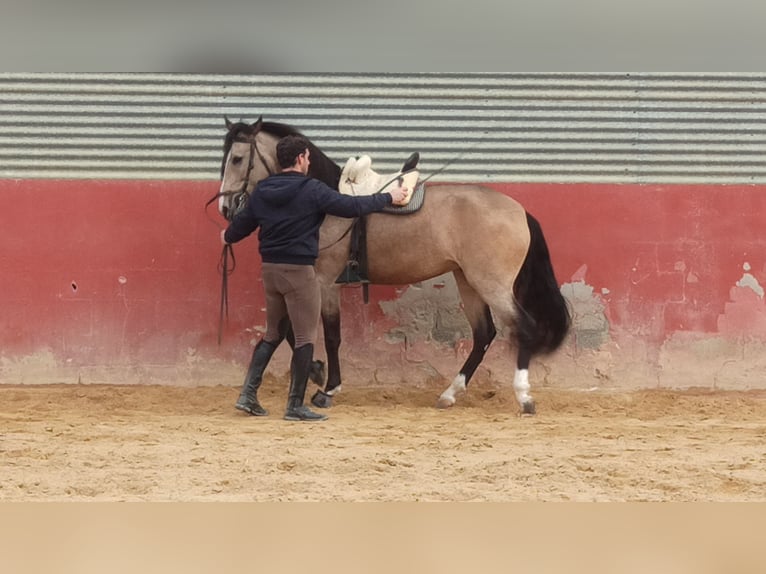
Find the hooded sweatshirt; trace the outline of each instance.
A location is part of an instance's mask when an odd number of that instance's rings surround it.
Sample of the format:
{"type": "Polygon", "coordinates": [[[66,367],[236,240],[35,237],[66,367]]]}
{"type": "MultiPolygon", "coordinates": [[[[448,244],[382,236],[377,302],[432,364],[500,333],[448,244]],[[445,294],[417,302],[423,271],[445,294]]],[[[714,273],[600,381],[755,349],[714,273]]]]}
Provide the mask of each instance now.
{"type": "Polygon", "coordinates": [[[360,217],[383,209],[392,204],[392,196],[386,192],[368,196],[351,196],[342,194],[319,181],[296,172],[284,172],[269,177],[260,182],[250,197],[245,208],[234,217],[224,236],[227,243],[235,243],[245,238],[259,228],[259,249],[263,262],[302,265],[313,265],[318,257],[319,229],[324,220],[326,214],[349,218],[360,217]]]}

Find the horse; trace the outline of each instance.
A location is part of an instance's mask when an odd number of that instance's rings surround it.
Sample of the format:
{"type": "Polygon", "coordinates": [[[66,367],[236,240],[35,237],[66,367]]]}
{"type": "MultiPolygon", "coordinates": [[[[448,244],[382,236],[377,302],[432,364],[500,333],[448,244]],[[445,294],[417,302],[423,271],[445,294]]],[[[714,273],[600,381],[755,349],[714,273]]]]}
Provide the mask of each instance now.
{"type": "MultiPolygon", "coordinates": [[[[409,285],[452,272],[456,282],[465,314],[472,331],[473,344],[470,354],[454,379],[438,398],[437,407],[448,408],[456,404],[457,397],[464,392],[497,334],[495,322],[508,326],[518,348],[513,387],[522,415],[533,415],[536,411],[535,402],[530,393],[529,368],[533,356],[552,353],[561,346],[571,327],[571,314],[555,276],[546,240],[539,222],[515,200],[502,193],[478,184],[440,184],[427,185],[424,204],[418,212],[404,216],[377,213],[367,216],[368,275],[372,284],[409,285]]],[[[286,124],[264,121],[262,117],[253,123],[225,121],[227,131],[224,142],[218,208],[228,221],[241,209],[259,181],[279,171],[275,146],[281,137],[301,132],[286,124]]],[[[321,313],[327,359],[327,381],[312,397],[311,403],[318,408],[329,408],[342,386],[339,353],[341,342],[340,287],[336,281],[346,265],[349,253],[351,220],[327,215],[320,229],[320,252],[315,266],[321,289],[321,313]]],[[[309,175],[338,190],[342,169],[309,140],[311,162],[309,175]]]]}

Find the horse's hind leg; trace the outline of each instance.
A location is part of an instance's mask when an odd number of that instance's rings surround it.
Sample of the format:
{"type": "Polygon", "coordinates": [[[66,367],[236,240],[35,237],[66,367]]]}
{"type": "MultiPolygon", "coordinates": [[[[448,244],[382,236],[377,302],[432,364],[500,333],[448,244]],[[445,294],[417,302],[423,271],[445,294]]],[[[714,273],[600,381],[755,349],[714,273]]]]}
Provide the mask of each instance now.
{"type": "MultiPolygon", "coordinates": [[[[529,366],[534,353],[526,342],[530,337],[524,335],[535,328],[534,319],[519,306],[518,301],[503,294],[511,290],[486,289],[482,296],[466,282],[462,273],[456,272],[455,274],[465,306],[466,313],[474,330],[474,349],[460,374],[467,369],[472,374],[481,361],[488,346],[495,334],[495,330],[489,310],[491,308],[499,324],[513,326],[516,332],[516,338],[518,345],[517,366],[513,383],[514,392],[523,414],[535,414],[535,403],[530,395],[529,366]],[[480,308],[485,309],[487,319],[481,320],[480,308]]],[[[454,395],[465,388],[459,375],[446,392],[440,397],[439,405],[444,407],[454,405],[454,395]]]]}
{"type": "Polygon", "coordinates": [[[473,348],[468,358],[451,384],[442,394],[437,403],[438,408],[449,408],[455,404],[457,395],[465,392],[468,384],[484,357],[486,352],[496,335],[496,330],[489,307],[472,287],[468,284],[462,271],[458,270],[453,273],[462,299],[466,316],[472,328],[473,338],[473,348]]]}
{"type": "Polygon", "coordinates": [[[537,412],[534,400],[529,394],[530,389],[529,378],[529,367],[532,357],[532,353],[527,349],[520,345],[518,350],[517,365],[513,385],[517,400],[522,410],[522,414],[527,415],[533,415],[537,412]]]}

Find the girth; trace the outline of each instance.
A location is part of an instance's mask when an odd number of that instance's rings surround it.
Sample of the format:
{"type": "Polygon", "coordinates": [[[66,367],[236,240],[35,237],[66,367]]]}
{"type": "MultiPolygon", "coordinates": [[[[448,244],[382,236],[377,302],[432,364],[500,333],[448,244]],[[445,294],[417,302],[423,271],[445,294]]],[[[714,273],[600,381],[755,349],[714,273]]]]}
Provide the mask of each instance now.
{"type": "MultiPolygon", "coordinates": [[[[355,219],[350,234],[350,244],[349,257],[345,268],[337,279],[335,283],[345,285],[356,285],[361,284],[363,288],[363,296],[365,305],[369,303],[369,283],[367,248],[367,216],[355,219]]],[[[421,184],[416,188],[408,205],[404,206],[388,206],[381,213],[403,216],[415,213],[422,208],[425,198],[425,185],[421,184]]]]}

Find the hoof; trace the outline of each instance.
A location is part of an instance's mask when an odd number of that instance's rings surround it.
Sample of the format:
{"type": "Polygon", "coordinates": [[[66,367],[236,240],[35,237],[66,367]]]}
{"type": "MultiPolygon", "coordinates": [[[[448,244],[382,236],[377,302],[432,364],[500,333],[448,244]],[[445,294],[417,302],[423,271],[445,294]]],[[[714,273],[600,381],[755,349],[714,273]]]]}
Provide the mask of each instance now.
{"type": "Polygon", "coordinates": [[[324,388],[326,375],[325,364],[322,360],[316,360],[312,361],[309,374],[309,379],[316,385],[321,388],[324,388]]]}
{"type": "Polygon", "coordinates": [[[448,409],[454,406],[456,402],[454,398],[450,398],[440,397],[437,402],[437,408],[443,410],[448,409]]]}
{"type": "Polygon", "coordinates": [[[332,407],[332,403],[333,397],[327,394],[320,390],[318,390],[313,396],[311,400],[312,405],[318,408],[324,409],[328,409],[332,407]]]}
{"type": "Polygon", "coordinates": [[[536,406],[534,401],[530,400],[522,405],[522,416],[531,416],[536,414],[536,406]]]}

